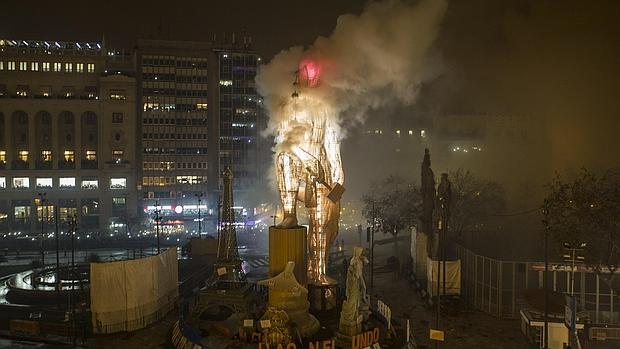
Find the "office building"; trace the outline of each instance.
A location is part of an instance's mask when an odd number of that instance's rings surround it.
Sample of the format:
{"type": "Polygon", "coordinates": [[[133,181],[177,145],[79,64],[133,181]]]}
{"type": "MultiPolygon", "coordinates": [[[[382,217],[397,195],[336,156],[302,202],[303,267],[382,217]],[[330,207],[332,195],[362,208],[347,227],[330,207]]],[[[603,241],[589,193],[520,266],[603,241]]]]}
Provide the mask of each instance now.
{"type": "Polygon", "coordinates": [[[228,40],[203,42],[191,42],[160,40],[139,40],[137,53],[139,68],[138,93],[141,122],[139,134],[141,138],[140,172],[144,211],[151,217],[156,208],[161,209],[164,230],[195,230],[199,207],[201,217],[212,222],[217,218],[217,208],[221,184],[221,173],[227,166],[232,168],[235,174],[235,187],[236,195],[252,190],[258,174],[257,154],[259,145],[257,138],[260,120],[257,110],[258,97],[254,85],[254,79],[260,58],[251,48],[251,38],[244,36],[239,43],[233,34],[228,40]]]}
{"type": "Polygon", "coordinates": [[[0,44],[0,231],[15,231],[30,232],[39,231],[42,220],[50,222],[56,209],[62,222],[75,214],[82,231],[102,232],[125,223],[137,216],[136,175],[136,89],[132,57],[107,51],[102,43],[13,40],[1,39],[0,44]]]}

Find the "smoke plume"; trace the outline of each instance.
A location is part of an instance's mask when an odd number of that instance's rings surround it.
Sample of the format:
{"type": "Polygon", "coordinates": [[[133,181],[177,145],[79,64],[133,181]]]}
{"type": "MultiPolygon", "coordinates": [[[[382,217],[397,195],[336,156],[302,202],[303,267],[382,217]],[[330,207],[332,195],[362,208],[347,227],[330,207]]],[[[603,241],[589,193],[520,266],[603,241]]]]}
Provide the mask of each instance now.
{"type": "Polygon", "coordinates": [[[431,61],[429,53],[436,37],[446,6],[445,0],[424,0],[415,2],[407,1],[393,1],[369,2],[360,15],[347,14],[339,17],[331,37],[318,37],[309,48],[293,47],[279,53],[267,64],[261,67],[256,79],[258,91],[264,98],[264,104],[269,115],[268,134],[279,136],[277,151],[288,150],[302,139],[304,128],[311,127],[303,123],[289,124],[287,128],[290,132],[280,134],[283,123],[290,123],[291,115],[309,111],[331,119],[338,128],[337,133],[341,140],[345,136],[346,126],[364,121],[367,112],[392,103],[409,104],[414,102],[422,84],[436,76],[439,69],[438,64],[431,61]],[[310,67],[306,71],[309,82],[294,102],[291,97],[296,71],[305,65],[310,67]]]}

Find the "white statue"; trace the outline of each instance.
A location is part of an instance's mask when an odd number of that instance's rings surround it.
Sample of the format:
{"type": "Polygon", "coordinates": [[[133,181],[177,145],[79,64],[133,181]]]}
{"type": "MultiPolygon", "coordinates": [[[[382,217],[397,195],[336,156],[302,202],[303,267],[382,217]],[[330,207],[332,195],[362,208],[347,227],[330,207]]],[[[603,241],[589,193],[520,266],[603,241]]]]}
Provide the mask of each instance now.
{"type": "Polygon", "coordinates": [[[370,313],[369,308],[369,297],[366,292],[366,285],[363,276],[363,264],[369,262],[362,254],[363,250],[362,247],[356,246],[353,251],[353,253],[347,273],[346,286],[346,299],[343,303],[342,308],[339,331],[344,334],[351,336],[357,334],[361,331],[361,323],[367,319],[370,313]]]}

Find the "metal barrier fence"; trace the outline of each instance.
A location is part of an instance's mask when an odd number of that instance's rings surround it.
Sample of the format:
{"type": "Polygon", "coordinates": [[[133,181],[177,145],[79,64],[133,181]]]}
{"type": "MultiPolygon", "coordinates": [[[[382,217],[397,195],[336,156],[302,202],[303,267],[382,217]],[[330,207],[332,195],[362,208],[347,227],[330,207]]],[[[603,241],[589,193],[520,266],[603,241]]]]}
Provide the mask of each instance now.
{"type": "MultiPolygon", "coordinates": [[[[515,318],[519,317],[520,300],[519,295],[524,289],[544,288],[544,262],[510,261],[505,261],[484,256],[475,253],[462,246],[456,245],[457,256],[461,261],[461,295],[467,303],[477,309],[501,318],[515,318]]],[[[580,265],[574,273],[574,292],[577,298],[578,308],[589,315],[593,323],[620,323],[620,296],[612,290],[605,278],[580,265]]],[[[569,294],[571,286],[570,266],[563,263],[549,262],[549,290],[569,294]]]]}

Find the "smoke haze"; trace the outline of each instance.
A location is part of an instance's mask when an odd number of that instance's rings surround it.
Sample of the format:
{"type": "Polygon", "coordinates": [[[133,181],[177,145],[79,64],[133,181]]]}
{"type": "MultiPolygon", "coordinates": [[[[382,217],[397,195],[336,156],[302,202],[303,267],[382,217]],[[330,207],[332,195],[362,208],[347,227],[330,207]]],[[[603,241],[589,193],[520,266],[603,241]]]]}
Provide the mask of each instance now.
{"type": "MultiPolygon", "coordinates": [[[[441,20],[445,11],[446,3],[442,0],[426,0],[418,2],[387,1],[369,3],[360,15],[341,15],[331,36],[317,38],[309,48],[293,47],[278,54],[267,64],[261,68],[256,80],[259,92],[263,97],[269,117],[268,134],[276,135],[282,123],[288,121],[296,111],[317,111],[336,122],[341,140],[345,135],[346,128],[365,120],[368,111],[393,103],[410,104],[414,102],[422,83],[429,80],[438,73],[439,66],[430,60],[429,52],[436,38],[441,20]],[[294,104],[291,97],[295,72],[304,60],[318,65],[320,83],[317,87],[304,89],[294,104]]],[[[281,137],[277,151],[287,150],[299,140],[302,124],[289,128],[293,131],[281,137]]]]}

